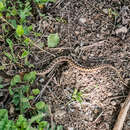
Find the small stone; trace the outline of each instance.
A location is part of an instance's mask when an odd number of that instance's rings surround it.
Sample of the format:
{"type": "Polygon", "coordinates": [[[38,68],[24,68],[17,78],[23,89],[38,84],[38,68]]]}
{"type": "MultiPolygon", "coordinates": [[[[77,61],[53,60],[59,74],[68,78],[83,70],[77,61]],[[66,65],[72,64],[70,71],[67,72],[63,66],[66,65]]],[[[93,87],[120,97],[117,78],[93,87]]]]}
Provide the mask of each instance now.
{"type": "Polygon", "coordinates": [[[107,14],[108,14],[108,9],[103,9],[103,12],[107,14]]]}
{"type": "Polygon", "coordinates": [[[86,44],[83,42],[81,42],[80,45],[82,47],[86,44]]]}
{"type": "Polygon", "coordinates": [[[128,31],[128,29],[124,26],[122,27],[121,27],[115,30],[117,36],[119,33],[125,33],[125,35],[128,31]]]}
{"type": "Polygon", "coordinates": [[[130,120],[128,120],[127,123],[128,126],[130,126],[130,120]]]}
{"type": "Polygon", "coordinates": [[[117,104],[115,103],[117,102],[113,101],[110,103],[114,106],[117,104]]]}
{"type": "Polygon", "coordinates": [[[115,30],[116,36],[120,37],[123,41],[124,40],[126,35],[128,31],[127,27],[123,26],[115,30]]]}
{"type": "Polygon", "coordinates": [[[42,78],[38,80],[40,81],[38,82],[43,83],[45,81],[44,78],[42,78]]]}
{"type": "Polygon", "coordinates": [[[74,127],[68,127],[68,130],[74,130],[74,127]]]}
{"type": "Polygon", "coordinates": [[[80,22],[84,24],[86,22],[86,18],[80,18],[79,21],[80,22]]]}
{"type": "Polygon", "coordinates": [[[113,93],[112,92],[108,92],[108,95],[109,97],[113,95],[113,93]]]}
{"type": "Polygon", "coordinates": [[[75,34],[78,35],[79,35],[80,32],[79,31],[75,31],[75,34]]]}

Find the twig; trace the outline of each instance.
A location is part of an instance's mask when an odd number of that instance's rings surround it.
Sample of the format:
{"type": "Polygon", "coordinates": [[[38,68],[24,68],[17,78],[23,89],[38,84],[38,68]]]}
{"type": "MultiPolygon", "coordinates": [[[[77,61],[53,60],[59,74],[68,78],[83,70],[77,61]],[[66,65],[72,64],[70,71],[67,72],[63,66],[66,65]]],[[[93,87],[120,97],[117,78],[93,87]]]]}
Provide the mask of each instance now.
{"type": "Polygon", "coordinates": [[[40,97],[44,94],[43,93],[52,79],[54,77],[54,73],[51,77],[42,89],[40,93],[34,100],[32,104],[38,100],[40,98],[42,98],[40,97]]]}
{"type": "Polygon", "coordinates": [[[128,96],[125,101],[121,109],[116,122],[114,127],[113,130],[122,130],[125,119],[126,119],[127,113],[130,107],[130,91],[128,95],[128,96]]]}

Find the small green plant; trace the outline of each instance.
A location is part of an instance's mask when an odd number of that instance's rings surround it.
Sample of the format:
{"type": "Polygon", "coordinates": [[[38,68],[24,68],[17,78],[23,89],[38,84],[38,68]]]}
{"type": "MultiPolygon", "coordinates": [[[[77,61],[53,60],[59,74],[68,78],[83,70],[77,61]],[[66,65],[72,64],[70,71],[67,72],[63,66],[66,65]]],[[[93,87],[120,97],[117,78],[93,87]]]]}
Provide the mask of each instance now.
{"type": "MultiPolygon", "coordinates": [[[[29,84],[27,85],[22,85],[19,87],[15,88],[16,85],[17,87],[17,84],[22,82],[20,77],[19,75],[15,75],[11,81],[10,84],[9,91],[10,95],[14,96],[12,98],[12,103],[15,105],[16,109],[16,110],[20,110],[20,113],[23,114],[24,114],[24,113],[27,109],[31,108],[30,103],[29,101],[33,98],[30,98],[31,95],[29,95],[29,88],[30,88],[29,84]],[[27,97],[24,95],[28,95],[27,97]]],[[[33,83],[36,77],[36,73],[35,72],[31,72],[27,74],[26,73],[23,80],[25,81],[23,82],[27,82],[31,84],[33,83]]]]}
{"type": "Polygon", "coordinates": [[[8,53],[5,52],[5,54],[10,60],[15,62],[15,64],[17,60],[14,53],[13,48],[13,43],[10,39],[6,39],[7,42],[9,46],[11,53],[12,54],[8,53]]]}
{"type": "Polygon", "coordinates": [[[36,73],[37,72],[33,71],[29,73],[24,75],[24,76],[23,80],[32,84],[33,84],[34,80],[35,82],[36,77],[36,73]]]}
{"type": "Polygon", "coordinates": [[[24,34],[24,30],[22,25],[17,25],[16,34],[20,37],[24,34]]]}
{"type": "Polygon", "coordinates": [[[76,101],[80,103],[83,101],[82,98],[82,93],[80,92],[76,89],[74,89],[74,92],[73,92],[71,100],[64,105],[66,106],[72,102],[72,101],[76,101]]]}
{"type": "Polygon", "coordinates": [[[50,34],[48,37],[48,47],[56,47],[58,44],[60,39],[57,33],[55,34],[50,34]]]}
{"type": "Polygon", "coordinates": [[[34,0],[34,2],[42,4],[46,4],[48,2],[56,2],[56,0],[34,0]]]}
{"type": "Polygon", "coordinates": [[[21,58],[26,58],[29,54],[30,52],[26,50],[23,50],[23,52],[21,56],[21,58]]]}
{"type": "Polygon", "coordinates": [[[56,17],[56,21],[60,23],[65,23],[66,25],[67,21],[66,20],[60,17],[56,17]]]}
{"type": "Polygon", "coordinates": [[[21,79],[19,75],[15,75],[11,81],[10,84],[12,87],[16,85],[16,84],[21,82],[21,79]]]}
{"type": "Polygon", "coordinates": [[[113,11],[110,7],[108,10],[108,15],[111,19],[113,16],[115,20],[117,18],[119,14],[115,11],[113,11]]]}
{"type": "MultiPolygon", "coordinates": [[[[31,119],[26,119],[23,115],[19,115],[17,120],[16,121],[10,120],[8,118],[8,111],[5,109],[0,109],[0,130],[44,130],[42,129],[51,130],[53,129],[51,128],[49,123],[46,121],[44,121],[44,117],[46,117],[46,114],[40,112],[40,113],[31,117],[31,119]],[[33,127],[32,124],[35,124],[33,127]]],[[[63,126],[61,125],[56,126],[54,123],[53,130],[63,130],[63,126]]]]}
{"type": "Polygon", "coordinates": [[[34,116],[32,116],[32,118],[28,120],[22,115],[19,115],[18,120],[17,118],[16,122],[13,121],[8,119],[8,111],[5,109],[0,109],[0,130],[32,130],[37,128],[33,128],[31,125],[32,123],[43,118],[44,116],[45,115],[41,113],[41,114],[34,116]]]}
{"type": "Polygon", "coordinates": [[[40,90],[38,89],[32,89],[32,93],[35,95],[38,95],[40,92],[40,90]]]}
{"type": "Polygon", "coordinates": [[[35,105],[39,113],[40,112],[46,112],[48,110],[48,106],[42,101],[39,102],[35,104],[37,105],[35,105]]]}
{"type": "Polygon", "coordinates": [[[29,86],[23,86],[25,85],[22,86],[19,88],[13,90],[13,94],[12,97],[13,95],[12,102],[15,106],[16,111],[17,110],[20,110],[20,114],[24,114],[26,111],[27,110],[30,108],[31,108],[30,103],[28,97],[24,96],[28,94],[29,90],[29,86]]]}
{"type": "Polygon", "coordinates": [[[76,100],[76,101],[81,103],[82,101],[82,93],[80,91],[79,93],[77,89],[74,89],[73,95],[72,96],[72,100],[76,100]]]}

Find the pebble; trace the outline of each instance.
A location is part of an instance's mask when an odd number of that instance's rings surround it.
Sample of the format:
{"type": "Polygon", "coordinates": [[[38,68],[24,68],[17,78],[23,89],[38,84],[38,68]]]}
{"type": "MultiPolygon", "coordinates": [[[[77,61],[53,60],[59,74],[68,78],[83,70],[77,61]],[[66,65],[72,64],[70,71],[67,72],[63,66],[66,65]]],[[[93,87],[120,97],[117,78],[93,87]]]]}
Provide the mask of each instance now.
{"type": "Polygon", "coordinates": [[[116,104],[116,102],[115,101],[111,101],[111,103],[114,107],[116,104]]]}
{"type": "Polygon", "coordinates": [[[68,130],[74,130],[74,127],[68,127],[68,130]]]}
{"type": "Polygon", "coordinates": [[[128,31],[128,29],[124,26],[122,27],[121,27],[115,30],[116,35],[118,35],[120,33],[127,33],[128,31]]]}
{"type": "Polygon", "coordinates": [[[103,12],[107,14],[108,14],[108,9],[103,9],[103,12]]]}
{"type": "Polygon", "coordinates": [[[84,24],[85,22],[86,24],[86,18],[80,18],[79,21],[80,22],[84,24]]]}
{"type": "Polygon", "coordinates": [[[128,120],[127,123],[128,126],[130,126],[130,120],[128,120]]]}

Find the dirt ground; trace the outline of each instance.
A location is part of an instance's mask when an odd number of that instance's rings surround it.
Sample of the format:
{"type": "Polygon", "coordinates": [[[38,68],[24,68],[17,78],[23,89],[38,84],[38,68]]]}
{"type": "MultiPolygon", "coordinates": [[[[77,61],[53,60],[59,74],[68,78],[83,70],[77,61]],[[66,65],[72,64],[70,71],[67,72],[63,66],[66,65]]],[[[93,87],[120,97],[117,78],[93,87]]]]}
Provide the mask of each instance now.
{"type": "MultiPolygon", "coordinates": [[[[49,48],[45,47],[45,49],[48,53],[37,50],[35,47],[32,47],[32,55],[30,55],[29,60],[34,64],[43,61],[49,64],[54,57],[65,55],[73,57],[77,61],[81,64],[85,66],[94,66],[98,64],[104,64],[106,63],[111,64],[115,67],[120,71],[122,76],[127,84],[130,77],[130,9],[130,0],[57,0],[56,4],[51,4],[47,6],[45,11],[48,15],[48,19],[41,19],[33,24],[34,30],[43,34],[39,39],[34,39],[38,44],[42,42],[46,43],[47,38],[48,34],[53,33],[58,33],[60,37],[60,43],[57,48],[49,48]]],[[[129,90],[120,80],[116,74],[112,69],[101,69],[97,71],[91,72],[82,72],[67,64],[62,64],[53,71],[49,76],[48,80],[46,84],[43,82],[46,80],[41,77],[37,77],[36,85],[41,89],[45,87],[41,100],[42,100],[49,104],[51,111],[51,116],[48,120],[52,123],[60,124],[63,125],[65,130],[111,130],[113,127],[118,115],[122,104],[127,96],[129,90]],[[82,93],[82,102],[80,103],[76,100],[72,100],[73,93],[75,89],[82,93]]],[[[123,130],[130,130],[130,112],[128,112],[127,118],[125,122],[123,130]]],[[[20,47],[16,47],[16,52],[22,48],[20,47]]]]}

